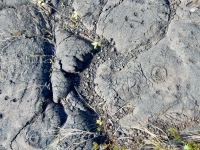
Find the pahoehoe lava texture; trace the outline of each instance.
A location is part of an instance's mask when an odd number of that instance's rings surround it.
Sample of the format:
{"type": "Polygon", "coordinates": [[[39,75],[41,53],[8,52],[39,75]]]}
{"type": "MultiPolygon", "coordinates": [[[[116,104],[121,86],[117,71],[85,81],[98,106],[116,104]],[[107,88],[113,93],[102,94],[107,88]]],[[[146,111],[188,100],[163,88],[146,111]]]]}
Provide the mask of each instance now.
{"type": "Polygon", "coordinates": [[[57,58],[56,63],[57,63],[56,67],[65,71],[66,72],[74,73],[82,70],[84,66],[84,62],[85,62],[91,59],[89,56],[89,55],[93,49],[92,48],[91,44],[84,40],[76,36],[70,34],[62,29],[58,28],[56,31],[56,35],[57,39],[56,44],[56,52],[57,58]],[[59,64],[61,65],[58,65],[59,64]]]}
{"type": "MultiPolygon", "coordinates": [[[[195,134],[194,130],[199,128],[195,119],[191,122],[192,118],[198,118],[200,114],[199,109],[200,101],[199,72],[200,64],[200,49],[199,3],[196,4],[196,11],[192,12],[187,0],[73,0],[69,1],[53,0],[45,0],[43,5],[41,1],[23,0],[0,0],[0,121],[0,149],[14,150],[21,149],[35,150],[40,149],[55,149],[64,150],[73,148],[85,150],[91,149],[93,141],[101,132],[97,132],[97,123],[98,113],[103,113],[103,124],[114,130],[106,133],[116,133],[114,128],[122,127],[127,130],[120,129],[117,140],[131,134],[131,128],[153,122],[160,126],[164,125],[169,122],[178,126],[185,122],[185,128],[191,124],[198,126],[186,129],[181,133],[185,139],[193,138],[195,134]],[[99,37],[103,38],[101,45],[95,50],[91,43],[98,42],[99,37]],[[87,100],[94,109],[90,109],[85,105],[87,100]],[[60,139],[56,146],[52,145],[60,139]],[[74,16],[77,12],[78,18],[74,16]]],[[[132,136],[139,136],[134,133],[132,136]]]]}
{"type": "Polygon", "coordinates": [[[55,102],[49,102],[46,109],[43,114],[37,117],[37,120],[36,120],[31,124],[22,130],[16,139],[17,142],[22,140],[23,138],[25,142],[26,143],[22,142],[21,144],[21,148],[23,148],[27,147],[27,144],[34,148],[38,148],[43,149],[49,146],[54,139],[55,139],[60,127],[66,122],[67,118],[67,114],[66,114],[62,105],[54,103],[55,102]]]}
{"type": "Polygon", "coordinates": [[[149,48],[154,45],[164,37],[167,28],[169,23],[170,17],[170,9],[169,2],[165,0],[152,0],[148,1],[126,0],[123,1],[119,0],[114,1],[112,0],[103,1],[101,2],[97,0],[91,0],[85,1],[77,0],[73,2],[73,6],[77,11],[81,13],[81,17],[83,18],[83,22],[85,26],[89,29],[96,29],[96,33],[104,37],[109,40],[113,39],[116,44],[116,47],[119,52],[124,53],[132,51],[133,52],[137,51],[141,52],[149,48]]]}
{"type": "Polygon", "coordinates": [[[187,31],[185,23],[177,25],[176,22],[172,22],[169,28],[168,36],[161,41],[155,46],[145,53],[139,55],[136,59],[134,58],[129,61],[126,66],[119,71],[115,71],[111,67],[114,61],[107,61],[98,68],[95,82],[96,86],[95,90],[106,102],[105,108],[112,113],[115,113],[117,109],[123,106],[127,102],[131,102],[135,107],[134,112],[121,119],[121,124],[128,126],[139,123],[147,124],[149,118],[161,118],[175,123],[183,121],[188,121],[188,119],[199,114],[198,108],[199,102],[198,98],[199,94],[198,90],[199,90],[198,70],[194,71],[198,66],[198,64],[195,60],[199,59],[199,50],[192,48],[191,42],[192,42],[199,46],[199,38],[194,39],[188,39],[185,35],[190,35],[190,32],[199,33],[199,29],[191,25],[187,24],[187,28],[189,28],[193,31],[187,31]],[[182,44],[175,45],[176,42],[181,42],[182,44]],[[124,102],[121,104],[117,101],[124,102]],[[172,35],[174,36],[172,41],[172,35]],[[180,40],[173,40],[178,39],[180,40]]]}
{"type": "Polygon", "coordinates": [[[110,39],[112,38],[115,41],[117,50],[122,53],[131,52],[129,51],[135,52],[135,50],[143,51],[149,48],[154,45],[160,40],[164,37],[166,29],[168,25],[170,17],[170,10],[169,5],[166,0],[157,0],[143,1],[129,0],[125,0],[120,3],[120,0],[116,1],[114,7],[112,0],[108,0],[108,1],[99,17],[97,25],[97,33],[104,36],[105,38],[110,39]]]}
{"type": "Polygon", "coordinates": [[[49,85],[49,74],[50,66],[49,61],[51,57],[52,53],[52,47],[50,43],[46,42],[46,40],[39,38],[35,35],[43,35],[43,28],[48,29],[49,25],[48,21],[44,19],[44,16],[34,7],[29,7],[23,6],[19,9],[9,8],[2,9],[0,12],[0,19],[2,20],[0,23],[0,48],[1,46],[0,55],[0,86],[1,90],[0,99],[0,111],[3,115],[1,120],[0,125],[2,129],[2,137],[7,135],[7,138],[3,137],[4,141],[1,141],[2,146],[3,146],[7,149],[13,148],[12,147],[13,142],[19,133],[19,132],[34,115],[40,111],[36,105],[36,103],[41,103],[49,97],[50,93],[49,89],[45,85],[49,85]],[[21,35],[23,34],[31,38],[26,38],[21,35]],[[34,16],[37,16],[37,19],[33,19],[34,16]]]}
{"type": "Polygon", "coordinates": [[[70,91],[71,89],[70,90],[71,85],[71,81],[70,81],[69,77],[66,76],[64,72],[58,69],[54,68],[53,72],[52,73],[51,81],[52,85],[53,97],[54,102],[57,103],[62,99],[66,97],[70,91]]]}

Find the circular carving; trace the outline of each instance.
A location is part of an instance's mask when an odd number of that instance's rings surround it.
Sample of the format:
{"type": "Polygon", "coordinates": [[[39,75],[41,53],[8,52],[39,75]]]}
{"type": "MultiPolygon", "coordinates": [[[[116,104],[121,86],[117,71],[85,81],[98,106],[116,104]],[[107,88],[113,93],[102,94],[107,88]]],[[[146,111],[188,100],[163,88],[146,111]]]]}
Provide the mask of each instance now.
{"type": "Polygon", "coordinates": [[[166,80],[167,76],[167,70],[166,69],[162,67],[157,66],[153,68],[152,71],[151,75],[153,80],[157,83],[164,82],[166,80]]]}
{"type": "Polygon", "coordinates": [[[41,136],[38,132],[32,131],[31,130],[28,134],[27,140],[28,138],[28,144],[32,146],[33,147],[38,148],[39,146],[39,142],[41,138],[41,136]]]}

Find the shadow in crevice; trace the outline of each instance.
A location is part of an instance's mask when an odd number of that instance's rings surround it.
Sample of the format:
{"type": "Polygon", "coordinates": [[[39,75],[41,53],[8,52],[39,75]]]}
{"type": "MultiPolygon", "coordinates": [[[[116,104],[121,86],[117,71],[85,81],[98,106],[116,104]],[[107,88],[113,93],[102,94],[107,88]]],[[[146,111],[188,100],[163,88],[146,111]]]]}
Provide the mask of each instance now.
{"type": "Polygon", "coordinates": [[[92,54],[90,53],[87,54],[83,56],[81,57],[83,57],[83,61],[81,61],[78,59],[76,59],[77,67],[76,66],[76,71],[80,71],[81,72],[85,70],[85,69],[89,67],[89,65],[90,65],[93,58],[92,54]]]}
{"type": "MultiPolygon", "coordinates": [[[[99,127],[96,123],[100,116],[99,115],[94,108],[92,108],[89,104],[89,100],[80,93],[79,92],[77,88],[79,87],[80,83],[80,78],[79,74],[70,74],[70,76],[73,82],[72,81],[72,86],[73,96],[76,97],[77,100],[82,103],[82,104],[86,110],[87,111],[81,111],[80,109],[81,117],[82,118],[88,118],[84,121],[87,121],[87,128],[89,132],[93,132],[95,136],[90,139],[93,142],[91,143],[95,142],[99,144],[102,144],[107,142],[105,141],[109,141],[107,136],[103,134],[106,132],[102,131],[98,131],[98,127],[99,127]]],[[[101,130],[103,130],[102,128],[101,130]]]]}
{"type": "Polygon", "coordinates": [[[90,41],[78,36],[75,37],[79,40],[80,40],[84,41],[86,44],[90,46],[91,50],[91,51],[86,54],[83,54],[82,57],[83,61],[78,60],[77,65],[78,63],[77,70],[78,71],[82,72],[83,71],[87,68],[89,68],[90,65],[94,57],[94,55],[96,55],[99,51],[100,53],[100,49],[98,46],[97,49],[94,49],[94,48],[91,43],[91,41],[90,41]],[[80,64],[80,68],[79,66],[80,64]]]}

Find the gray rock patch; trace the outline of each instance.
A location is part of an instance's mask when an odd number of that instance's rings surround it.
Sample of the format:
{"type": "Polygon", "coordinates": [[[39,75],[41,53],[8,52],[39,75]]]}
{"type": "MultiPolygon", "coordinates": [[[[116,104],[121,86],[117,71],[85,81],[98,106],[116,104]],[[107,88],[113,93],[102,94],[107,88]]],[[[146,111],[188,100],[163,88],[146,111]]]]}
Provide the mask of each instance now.
{"type": "MultiPolygon", "coordinates": [[[[36,10],[35,8],[31,7],[23,7],[20,9],[14,9],[10,8],[4,9],[0,11],[0,19],[2,20],[0,24],[1,32],[0,30],[1,35],[0,48],[1,46],[0,57],[0,86],[1,90],[0,99],[1,106],[0,107],[0,111],[2,115],[1,121],[2,133],[2,137],[3,141],[0,142],[5,149],[12,149],[13,143],[21,130],[26,126],[33,116],[42,111],[43,111],[43,105],[45,100],[49,97],[50,93],[48,86],[49,82],[49,74],[50,66],[49,61],[51,57],[52,52],[51,45],[45,40],[36,36],[37,35],[43,35],[43,27],[47,29],[48,22],[44,21],[43,15],[36,10]],[[37,14],[38,18],[32,19],[37,14]]],[[[18,144],[17,150],[20,146],[18,144]]]]}
{"type": "Polygon", "coordinates": [[[122,53],[133,51],[134,53],[134,49],[141,48],[141,52],[145,49],[149,48],[154,45],[160,40],[164,37],[165,31],[168,25],[170,11],[169,10],[169,5],[164,0],[160,1],[136,1],[129,0],[125,1],[117,1],[114,6],[112,1],[108,1],[103,10],[98,20],[97,27],[97,34],[102,35],[107,39],[111,39],[111,38],[115,41],[117,50],[122,53]]]}
{"type": "Polygon", "coordinates": [[[158,44],[148,51],[138,56],[136,60],[133,59],[129,61],[127,65],[119,71],[114,71],[112,68],[112,62],[108,61],[99,67],[97,72],[97,76],[95,80],[96,85],[96,91],[106,102],[105,108],[111,112],[109,113],[115,114],[118,108],[122,107],[127,102],[133,104],[134,108],[134,112],[121,119],[120,123],[125,126],[131,126],[132,124],[143,123],[148,123],[148,119],[152,117],[155,118],[161,118],[176,123],[180,121],[186,121],[190,118],[199,114],[198,107],[199,103],[198,98],[199,97],[198,90],[199,90],[198,86],[199,82],[198,77],[198,62],[194,61],[199,59],[199,51],[191,46],[195,44],[199,45],[198,38],[193,39],[193,37],[189,38],[189,35],[198,34],[199,28],[192,25],[179,23],[178,27],[175,21],[170,24],[168,33],[168,37],[159,42],[158,44]],[[118,102],[124,102],[121,104],[118,102]]]}
{"type": "Polygon", "coordinates": [[[67,72],[71,72],[72,73],[80,70],[83,69],[83,64],[87,59],[91,59],[89,56],[90,52],[93,50],[90,43],[88,43],[84,40],[70,34],[63,30],[57,30],[56,33],[57,40],[56,49],[57,61],[60,62],[61,65],[63,70],[67,72]]]}
{"type": "Polygon", "coordinates": [[[71,84],[69,77],[67,80],[67,78],[64,74],[64,72],[62,72],[59,70],[54,69],[52,74],[51,81],[52,85],[53,97],[54,102],[57,103],[62,99],[66,97],[71,89],[70,90],[71,84]]]}

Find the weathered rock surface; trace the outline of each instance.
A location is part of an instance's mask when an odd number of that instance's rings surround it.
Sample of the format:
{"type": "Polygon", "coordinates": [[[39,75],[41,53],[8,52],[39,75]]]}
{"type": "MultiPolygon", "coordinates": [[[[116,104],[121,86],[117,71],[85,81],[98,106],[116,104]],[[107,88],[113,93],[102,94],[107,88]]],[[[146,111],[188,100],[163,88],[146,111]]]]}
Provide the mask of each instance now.
{"type": "Polygon", "coordinates": [[[123,142],[130,134],[134,135],[135,142],[138,142],[136,136],[140,137],[141,131],[131,130],[135,127],[139,128],[149,124],[153,119],[157,126],[162,126],[166,129],[172,125],[184,130],[180,133],[184,139],[197,138],[194,140],[200,142],[197,137],[199,129],[199,95],[200,39],[200,18],[199,1],[191,4],[189,0],[177,0],[173,1],[163,0],[106,0],[102,1],[94,0],[84,0],[62,1],[56,0],[48,1],[12,0],[8,1],[2,0],[0,4],[0,122],[0,149],[12,150],[23,149],[57,149],[61,150],[74,149],[91,150],[93,141],[105,142],[100,138],[107,135],[102,133],[107,129],[105,133],[120,144],[131,145],[130,140],[123,142]],[[102,36],[103,42],[97,45],[97,50],[93,49],[94,43],[102,36]],[[97,118],[102,117],[103,121],[97,125],[97,118]],[[168,126],[164,126],[169,122],[168,126]]]}
{"type": "Polygon", "coordinates": [[[49,81],[49,72],[50,66],[48,62],[50,58],[51,53],[51,45],[44,40],[39,38],[35,37],[36,34],[42,34],[42,27],[47,28],[48,22],[44,21],[42,14],[38,12],[35,8],[29,7],[22,7],[21,10],[9,9],[3,9],[0,13],[0,18],[5,21],[0,23],[1,33],[1,77],[0,83],[1,93],[1,105],[0,109],[2,115],[1,122],[1,128],[2,132],[1,137],[2,139],[1,144],[7,149],[12,149],[12,143],[15,139],[21,129],[23,129],[34,116],[42,110],[37,106],[37,103],[43,103],[49,96],[50,92],[46,85],[48,85],[49,81]],[[21,34],[26,34],[26,36],[33,36],[33,38],[24,38],[21,34]],[[34,14],[38,14],[38,18],[35,20],[32,19],[34,14]],[[29,13],[25,12],[29,11],[29,13]]]}
{"type": "Polygon", "coordinates": [[[72,91],[68,95],[63,103],[64,109],[67,114],[69,114],[68,117],[67,121],[62,127],[60,131],[59,138],[63,139],[56,148],[61,149],[71,149],[75,148],[80,149],[84,149],[88,150],[92,148],[91,147],[93,140],[96,136],[95,132],[96,128],[95,120],[95,116],[90,113],[84,106],[84,102],[80,101],[80,97],[72,91]]]}
{"type": "MultiPolygon", "coordinates": [[[[90,59],[91,55],[90,52],[93,50],[91,44],[87,42],[79,37],[74,36],[61,29],[57,29],[55,34],[56,34],[57,39],[56,44],[56,48],[57,64],[59,61],[60,66],[61,66],[60,68],[67,72],[69,72],[73,73],[77,71],[79,71],[83,69],[83,63],[89,59],[90,59]]],[[[59,68],[59,65],[58,66],[59,68]]]]}
{"type": "Polygon", "coordinates": [[[80,1],[78,0],[74,2],[74,7],[81,15],[85,24],[89,29],[96,28],[96,33],[103,36],[107,39],[113,39],[116,44],[116,47],[119,52],[125,53],[128,51],[132,51],[134,52],[136,48],[140,48],[141,50],[149,48],[157,43],[161,39],[164,37],[166,29],[168,25],[168,21],[170,20],[170,11],[169,4],[166,0],[153,1],[155,0],[149,1],[136,1],[128,0],[124,1],[118,0],[115,1],[111,0],[104,1],[102,2],[90,0],[88,1],[80,1]],[[102,3],[103,7],[98,7],[102,3]]]}
{"type": "Polygon", "coordinates": [[[71,83],[69,77],[66,76],[65,73],[60,70],[56,69],[54,69],[52,73],[51,81],[52,85],[53,95],[53,99],[55,103],[59,103],[59,101],[67,96],[71,89],[71,83]]]}
{"type": "Polygon", "coordinates": [[[124,53],[132,50],[134,53],[134,49],[139,48],[146,49],[156,44],[159,40],[163,38],[167,27],[170,16],[169,4],[164,0],[154,1],[134,1],[130,0],[126,1],[122,1],[118,0],[113,5],[113,1],[108,1],[103,10],[99,18],[97,26],[97,33],[104,36],[105,38],[110,39],[112,38],[115,41],[117,49],[121,52],[124,53]]]}
{"type": "Polygon", "coordinates": [[[39,149],[44,149],[48,147],[52,142],[55,138],[55,136],[58,132],[59,131],[59,127],[63,125],[67,119],[67,116],[62,105],[56,104],[52,102],[49,102],[45,111],[41,115],[37,116],[31,121],[29,125],[26,126],[26,128],[22,129],[19,134],[17,136],[15,141],[13,141],[12,148],[15,149],[19,149],[17,148],[24,149],[28,148],[30,149],[34,149],[32,148],[39,149]]]}
{"type": "MultiPolygon", "coordinates": [[[[6,3],[4,4],[8,6],[14,5],[12,6],[24,5],[17,8],[5,8],[0,11],[0,19],[3,20],[0,24],[0,31],[1,39],[0,44],[1,48],[0,55],[0,60],[1,64],[0,69],[0,114],[1,118],[0,123],[0,144],[2,148],[9,149],[44,149],[50,147],[53,142],[55,141],[61,127],[65,124],[71,124],[67,131],[74,130],[86,130],[88,125],[93,119],[88,117],[90,113],[85,109],[83,113],[84,105],[74,101],[81,101],[77,98],[69,103],[78,103],[72,106],[73,107],[80,105],[81,110],[67,111],[71,108],[64,108],[60,102],[67,97],[72,88],[71,79],[67,73],[75,71],[74,67],[78,64],[72,65],[68,60],[76,57],[82,61],[85,61],[86,56],[91,50],[91,46],[88,46],[84,40],[78,39],[78,37],[72,36],[67,39],[56,32],[56,36],[58,44],[54,45],[52,38],[48,37],[51,33],[51,25],[45,13],[39,11],[37,7],[25,5],[26,3],[17,0],[16,2],[6,3]],[[57,58],[55,61],[59,67],[52,68],[51,66],[55,57],[53,56],[55,47],[57,52],[57,58]],[[67,61],[65,57],[70,56],[67,61]],[[67,69],[71,67],[72,69],[67,69]]],[[[82,147],[88,147],[87,149],[91,148],[92,140],[87,145],[87,139],[82,145],[82,147]]],[[[78,66],[80,70],[83,67],[78,66]]],[[[72,145],[74,144],[71,140],[72,145]]],[[[75,61],[70,62],[75,63],[75,61]]]]}
{"type": "MultiPolygon", "coordinates": [[[[125,104],[130,103],[133,105],[134,109],[133,113],[128,115],[120,120],[121,125],[131,127],[134,123],[134,126],[140,126],[140,123],[144,124],[148,124],[148,119],[153,118],[167,120],[174,123],[178,123],[190,120],[190,118],[199,116],[199,87],[198,89],[199,80],[198,61],[200,57],[199,52],[199,46],[200,38],[197,36],[200,32],[198,23],[197,25],[195,21],[188,20],[186,17],[180,16],[182,13],[186,13],[187,10],[180,7],[178,10],[177,18],[171,22],[168,28],[166,37],[160,41],[157,45],[148,50],[147,52],[139,54],[136,59],[132,59],[123,67],[119,70],[115,70],[113,61],[108,61],[101,65],[100,66],[97,71],[97,76],[95,80],[96,88],[96,92],[106,101],[105,108],[112,114],[116,114],[117,110],[125,105],[125,104]]],[[[193,14],[187,12],[188,16],[193,14]]]]}
{"type": "Polygon", "coordinates": [[[82,20],[84,24],[89,30],[93,30],[95,27],[98,21],[99,16],[102,11],[103,7],[104,6],[106,2],[97,0],[89,0],[85,1],[79,0],[75,0],[77,1],[74,1],[72,6],[73,6],[75,10],[79,13],[82,20]]]}

